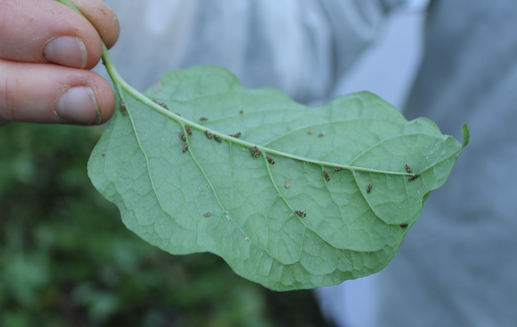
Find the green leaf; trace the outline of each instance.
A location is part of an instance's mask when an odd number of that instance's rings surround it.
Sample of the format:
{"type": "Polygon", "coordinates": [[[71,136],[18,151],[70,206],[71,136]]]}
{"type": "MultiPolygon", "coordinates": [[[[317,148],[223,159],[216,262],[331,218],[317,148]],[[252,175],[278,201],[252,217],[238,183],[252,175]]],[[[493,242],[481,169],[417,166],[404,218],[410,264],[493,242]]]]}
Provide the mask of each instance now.
{"type": "Polygon", "coordinates": [[[268,89],[248,90],[226,69],[209,66],[199,66],[166,74],[146,92],[147,96],[168,106],[169,111],[150,101],[123,83],[114,82],[125,104],[126,115],[118,111],[92,153],[88,166],[89,175],[96,188],[108,199],[118,205],[125,225],[145,240],[173,254],[184,254],[209,251],[224,258],[237,274],[275,290],[292,290],[330,285],[378,272],[392,259],[408,229],[420,215],[425,197],[445,182],[463,146],[451,137],[442,135],[434,123],[423,117],[407,122],[397,109],[371,93],[363,92],[340,97],[324,107],[309,108],[293,101],[279,91],[268,89]],[[220,143],[205,136],[205,130],[222,138],[220,143]],[[249,148],[256,146],[259,153],[258,157],[253,156],[249,148]],[[186,134],[187,142],[182,141],[180,133],[186,134]],[[188,136],[185,123],[193,130],[188,136]],[[267,155],[274,159],[274,164],[268,162],[267,155]],[[186,142],[189,150],[181,152],[186,142]],[[227,136],[242,133],[240,138],[227,136]],[[326,180],[325,169],[331,180],[326,180]],[[412,172],[406,171],[406,163],[412,172]]]}

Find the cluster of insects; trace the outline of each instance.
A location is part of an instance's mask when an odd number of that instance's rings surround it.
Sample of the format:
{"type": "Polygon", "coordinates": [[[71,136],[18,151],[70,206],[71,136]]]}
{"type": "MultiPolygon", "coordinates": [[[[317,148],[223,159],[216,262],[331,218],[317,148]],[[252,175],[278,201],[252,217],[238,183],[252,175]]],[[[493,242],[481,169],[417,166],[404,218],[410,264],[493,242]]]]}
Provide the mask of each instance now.
{"type": "Polygon", "coordinates": [[[306,217],[306,213],[302,211],[296,210],[295,209],[295,213],[299,216],[302,217],[306,217]]]}
{"type": "MultiPolygon", "coordinates": [[[[207,129],[205,131],[206,136],[210,139],[214,138],[218,142],[222,142],[222,140],[219,136],[211,134],[207,129]]],[[[249,148],[251,153],[255,157],[259,157],[260,152],[256,145],[249,148]]],[[[327,182],[331,181],[330,180],[330,176],[328,171],[324,168],[323,175],[327,182]]],[[[306,217],[306,213],[295,209],[295,213],[300,217],[306,217]]],[[[274,160],[271,156],[267,155],[266,157],[267,161],[271,164],[275,164],[274,160]]],[[[192,129],[187,125],[185,125],[185,129],[189,135],[192,135],[192,129]]],[[[374,185],[370,184],[367,187],[366,193],[370,194],[374,185]]],[[[239,132],[235,134],[227,134],[230,136],[235,138],[239,138],[242,134],[239,132]]],[[[411,181],[419,177],[419,174],[414,174],[407,179],[411,181]]],[[[405,168],[408,173],[411,174],[413,173],[412,169],[405,163],[405,168]]],[[[285,188],[288,189],[290,188],[290,180],[286,179],[285,188]]],[[[180,136],[183,141],[186,141],[186,135],[182,132],[180,132],[180,136]]],[[[182,151],[185,152],[188,150],[188,145],[186,142],[183,146],[182,151]]],[[[402,223],[399,225],[402,229],[408,227],[408,223],[402,223]]],[[[333,172],[338,172],[342,170],[342,167],[335,167],[333,172]]],[[[204,215],[205,217],[209,217],[212,213],[207,211],[204,215]]],[[[199,121],[207,121],[207,118],[201,117],[199,121]]],[[[322,137],[325,135],[325,132],[322,132],[317,136],[322,137]]],[[[313,135],[314,131],[311,129],[308,133],[313,135]]],[[[123,101],[121,101],[121,111],[124,105],[123,101]]]]}
{"type": "MultiPolygon", "coordinates": [[[[325,135],[325,131],[323,131],[317,135],[319,136],[317,137],[323,137],[325,135]]],[[[309,129],[308,132],[309,135],[311,135],[315,132],[314,131],[313,129],[309,129]]]]}
{"type": "MultiPolygon", "coordinates": [[[[411,176],[407,179],[410,181],[415,179],[419,177],[419,175],[417,174],[415,174],[411,176]]],[[[412,173],[413,173],[411,168],[406,164],[405,167],[407,172],[411,174],[412,173]]]]}
{"type": "MultiPolygon", "coordinates": [[[[324,170],[324,175],[326,180],[329,181],[330,181],[330,177],[327,170],[324,170]]],[[[408,178],[409,181],[413,180],[419,177],[419,175],[418,174],[414,174],[408,178]]],[[[371,192],[373,185],[371,184],[369,184],[367,188],[367,192],[368,194],[371,192]]],[[[412,173],[412,169],[406,164],[405,166],[406,170],[408,173],[412,173]]],[[[335,169],[334,167],[334,172],[338,172],[342,170],[342,168],[340,167],[336,167],[335,169]]]]}
{"type": "MultiPolygon", "coordinates": [[[[214,138],[217,142],[221,143],[223,141],[222,140],[218,135],[212,134],[207,130],[205,130],[205,135],[210,139],[214,138]]],[[[192,135],[192,130],[190,126],[186,125],[184,125],[186,132],[190,135],[192,135]]],[[[186,135],[182,132],[179,132],[180,138],[185,142],[187,141],[186,135]]],[[[185,143],[182,150],[185,153],[188,149],[188,144],[185,143]]],[[[201,116],[200,120],[202,121],[209,120],[201,116]]],[[[237,133],[238,134],[232,136],[236,137],[240,137],[241,133],[237,133]]]]}
{"type": "MultiPolygon", "coordinates": [[[[185,129],[189,135],[192,135],[192,131],[190,127],[187,125],[185,125],[185,129]]],[[[182,151],[184,154],[188,149],[188,143],[183,144],[182,151]]],[[[179,133],[181,138],[185,143],[187,141],[185,134],[182,132],[179,133]]]]}
{"type": "MultiPolygon", "coordinates": [[[[212,134],[207,130],[205,130],[205,135],[210,139],[214,138],[217,142],[221,143],[222,141],[222,140],[218,135],[212,134]]],[[[192,129],[187,125],[185,125],[185,129],[189,135],[192,135],[192,129]]],[[[184,133],[183,132],[179,132],[180,136],[183,141],[186,141],[186,137],[184,133]]],[[[187,143],[186,145],[185,143],[183,150],[183,152],[186,152],[186,149],[188,149],[187,143]]],[[[240,134],[239,132],[237,137],[241,135],[240,134]]]]}
{"type": "MultiPolygon", "coordinates": [[[[154,102],[162,107],[167,110],[170,110],[166,104],[162,102],[159,102],[155,100],[152,101],[154,102]]],[[[180,116],[179,114],[175,113],[176,115],[180,116]]]]}

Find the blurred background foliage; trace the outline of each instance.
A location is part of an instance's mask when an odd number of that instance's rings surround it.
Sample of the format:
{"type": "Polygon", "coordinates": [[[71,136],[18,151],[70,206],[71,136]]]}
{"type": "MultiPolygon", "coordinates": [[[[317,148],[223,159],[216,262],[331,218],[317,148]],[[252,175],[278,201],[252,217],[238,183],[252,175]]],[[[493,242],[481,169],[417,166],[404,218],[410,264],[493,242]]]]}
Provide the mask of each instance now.
{"type": "Polygon", "coordinates": [[[311,290],[282,293],[273,292],[237,276],[220,257],[207,253],[184,256],[172,256],[148,244],[126,229],[120,219],[118,209],[99,195],[87,177],[86,166],[89,155],[102,132],[102,128],[39,125],[11,123],[0,128],[0,327],[50,326],[208,326],[328,326],[321,315],[311,290]]]}

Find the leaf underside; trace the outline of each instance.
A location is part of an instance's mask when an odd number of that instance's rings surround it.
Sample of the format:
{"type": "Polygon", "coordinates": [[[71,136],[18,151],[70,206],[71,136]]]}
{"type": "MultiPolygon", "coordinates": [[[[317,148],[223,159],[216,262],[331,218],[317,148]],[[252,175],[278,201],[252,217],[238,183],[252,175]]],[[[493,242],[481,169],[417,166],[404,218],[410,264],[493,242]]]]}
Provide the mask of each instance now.
{"type": "Polygon", "coordinates": [[[126,105],[126,114],[117,111],[92,154],[88,166],[89,175],[95,187],[110,201],[117,205],[127,227],[148,242],[172,254],[211,252],[224,258],[237,274],[275,290],[304,289],[337,284],[345,280],[358,278],[380,271],[393,257],[407,231],[421,214],[423,203],[429,192],[444,184],[463,146],[451,137],[442,135],[434,123],[424,118],[407,121],[397,109],[371,93],[363,92],[339,97],[330,104],[311,109],[293,101],[279,91],[268,89],[248,90],[226,69],[210,66],[198,66],[166,74],[145,93],[150,98],[163,103],[182,117],[198,124],[189,136],[182,123],[151,108],[125,89],[121,95],[126,105]],[[199,126],[227,135],[241,133],[240,139],[228,137],[220,142],[208,138],[199,126]],[[261,147],[258,157],[253,156],[249,148],[237,141],[242,141],[261,147]],[[185,143],[180,136],[181,131],[187,136],[188,151],[182,152],[185,143]],[[410,175],[406,170],[406,163],[413,170],[410,175]],[[347,166],[334,173],[335,166],[347,166]],[[418,178],[409,180],[411,174],[419,174],[418,178]],[[266,156],[270,156],[275,164],[269,163],[266,156]],[[331,180],[326,180],[324,169],[331,180]]]}

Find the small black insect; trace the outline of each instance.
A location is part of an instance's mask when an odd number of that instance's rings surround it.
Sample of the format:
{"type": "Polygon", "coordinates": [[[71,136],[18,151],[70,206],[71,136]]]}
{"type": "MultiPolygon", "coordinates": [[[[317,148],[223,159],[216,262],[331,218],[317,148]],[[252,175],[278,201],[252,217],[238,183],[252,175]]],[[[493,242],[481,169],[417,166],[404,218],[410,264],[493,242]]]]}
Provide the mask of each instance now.
{"type": "Polygon", "coordinates": [[[419,175],[417,174],[415,174],[411,176],[407,179],[410,181],[415,179],[419,177],[419,175]]]}
{"type": "Polygon", "coordinates": [[[406,164],[405,166],[406,170],[408,173],[412,173],[412,169],[406,164]]]}
{"type": "Polygon", "coordinates": [[[324,130],[323,132],[322,132],[317,136],[319,137],[323,137],[325,134],[324,130]]]}
{"type": "Polygon", "coordinates": [[[330,180],[330,178],[327,170],[325,168],[324,173],[324,175],[328,183],[330,180]]]}
{"type": "Polygon", "coordinates": [[[179,134],[182,140],[185,141],[186,141],[186,137],[183,132],[180,132],[179,134]]]}
{"type": "Polygon", "coordinates": [[[405,228],[409,225],[406,223],[401,223],[399,226],[402,228],[405,228]]]}
{"type": "Polygon", "coordinates": [[[302,217],[306,217],[306,213],[302,211],[295,210],[295,212],[298,216],[302,217]]]}
{"type": "Polygon", "coordinates": [[[105,157],[105,154],[103,153],[100,155],[103,157],[105,157]]]}
{"type": "Polygon", "coordinates": [[[339,167],[336,167],[334,170],[334,172],[338,172],[343,168],[339,167]]]}
{"type": "Polygon", "coordinates": [[[254,147],[250,147],[250,150],[252,154],[254,157],[258,157],[260,153],[256,146],[254,147]]]}
{"type": "Polygon", "coordinates": [[[185,125],[185,128],[186,130],[189,135],[192,135],[192,132],[191,128],[187,125],[185,125]]]}
{"type": "Polygon", "coordinates": [[[210,210],[208,213],[207,211],[204,215],[204,217],[209,217],[211,214],[210,210]]]}
{"type": "Polygon", "coordinates": [[[233,134],[229,134],[229,136],[236,138],[238,138],[242,135],[241,134],[239,131],[238,133],[231,135],[233,134]]]}
{"type": "Polygon", "coordinates": [[[102,63],[105,67],[106,65],[106,63],[104,59],[102,59],[102,63]]]}
{"type": "Polygon", "coordinates": [[[176,115],[181,117],[181,115],[179,113],[175,112],[173,113],[176,114],[176,115]]]}
{"type": "Polygon", "coordinates": [[[267,159],[269,163],[274,164],[275,164],[275,162],[270,156],[266,156],[267,159]]]}
{"type": "Polygon", "coordinates": [[[205,131],[206,136],[210,139],[212,139],[212,134],[206,130],[205,131]]]}
{"type": "Polygon", "coordinates": [[[199,121],[208,121],[208,119],[204,117],[200,117],[199,121]]]}
{"type": "Polygon", "coordinates": [[[120,110],[124,116],[126,113],[126,108],[124,100],[121,99],[120,102],[120,110]]]}
{"type": "Polygon", "coordinates": [[[182,149],[182,152],[185,153],[188,149],[188,145],[189,144],[185,143],[182,149]]]}
{"type": "Polygon", "coordinates": [[[240,110],[240,114],[243,114],[243,110],[240,110]]]}
{"type": "Polygon", "coordinates": [[[369,184],[368,188],[367,189],[367,193],[370,193],[372,188],[372,184],[369,184]]]}
{"type": "Polygon", "coordinates": [[[215,135],[213,135],[215,140],[220,143],[222,140],[219,136],[215,135]]]}

